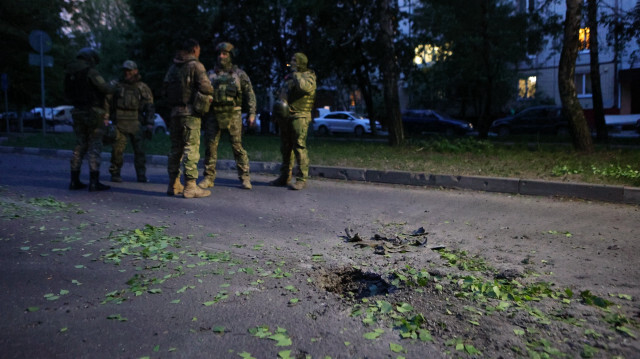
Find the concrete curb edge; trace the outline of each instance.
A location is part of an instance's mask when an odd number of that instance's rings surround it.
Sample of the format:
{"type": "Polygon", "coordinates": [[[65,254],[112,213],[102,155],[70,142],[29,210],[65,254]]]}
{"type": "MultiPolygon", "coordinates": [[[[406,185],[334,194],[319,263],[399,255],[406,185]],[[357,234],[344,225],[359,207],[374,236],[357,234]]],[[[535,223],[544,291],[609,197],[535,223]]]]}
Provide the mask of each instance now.
{"type": "MultiPolygon", "coordinates": [[[[526,179],[476,176],[461,176],[420,173],[404,171],[387,171],[325,166],[310,166],[309,175],[313,177],[338,180],[393,184],[412,186],[434,187],[504,193],[517,194],[531,196],[557,196],[579,198],[589,200],[640,205],[640,188],[634,187],[601,185],[582,183],[573,183],[526,179]]],[[[72,154],[71,150],[44,149],[28,147],[18,147],[0,146],[0,153],[13,153],[70,158],[72,154]]],[[[279,174],[280,163],[271,162],[250,162],[250,170],[255,173],[279,174]]],[[[167,165],[167,156],[157,155],[147,155],[147,163],[154,165],[167,165]]],[[[217,160],[217,170],[235,170],[235,160],[217,160]]],[[[111,154],[107,152],[102,152],[102,160],[110,160],[111,154]]],[[[125,161],[133,162],[133,154],[125,154],[125,161]]]]}

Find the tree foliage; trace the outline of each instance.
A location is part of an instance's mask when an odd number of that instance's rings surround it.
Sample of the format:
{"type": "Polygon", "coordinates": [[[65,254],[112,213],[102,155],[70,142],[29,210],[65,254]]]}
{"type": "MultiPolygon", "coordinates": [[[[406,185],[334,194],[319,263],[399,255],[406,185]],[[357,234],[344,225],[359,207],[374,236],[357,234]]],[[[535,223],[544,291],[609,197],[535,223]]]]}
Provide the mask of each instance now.
{"type": "MultiPolygon", "coordinates": [[[[29,43],[29,34],[35,30],[42,30],[52,38],[52,50],[45,55],[52,56],[54,60],[52,68],[44,68],[47,105],[61,101],[62,73],[68,40],[61,31],[64,23],[58,14],[69,5],[65,0],[49,0],[13,1],[3,0],[0,13],[0,44],[3,54],[0,58],[0,73],[7,73],[9,81],[8,97],[10,110],[25,110],[41,104],[40,77],[40,68],[36,66],[30,66],[28,62],[29,54],[35,54],[29,43]]],[[[4,112],[4,100],[1,107],[4,112]]]]}
{"type": "Polygon", "coordinates": [[[66,30],[71,40],[71,46],[76,51],[84,47],[91,47],[97,50],[101,57],[101,61],[98,67],[104,77],[108,79],[120,77],[120,67],[125,60],[130,59],[137,61],[136,54],[133,47],[133,38],[137,35],[135,23],[126,0],[68,0],[71,5],[70,18],[66,30]]]}
{"type": "Polygon", "coordinates": [[[512,3],[498,0],[483,0],[470,2],[462,0],[423,0],[414,18],[414,28],[416,45],[427,45],[439,49],[432,67],[425,66],[418,75],[430,84],[430,92],[415,99],[432,107],[444,106],[458,108],[460,115],[471,113],[478,115],[478,127],[481,136],[486,137],[492,118],[513,95],[518,62],[527,60],[527,53],[542,46],[540,31],[534,32],[525,13],[515,11],[512,3]]]}

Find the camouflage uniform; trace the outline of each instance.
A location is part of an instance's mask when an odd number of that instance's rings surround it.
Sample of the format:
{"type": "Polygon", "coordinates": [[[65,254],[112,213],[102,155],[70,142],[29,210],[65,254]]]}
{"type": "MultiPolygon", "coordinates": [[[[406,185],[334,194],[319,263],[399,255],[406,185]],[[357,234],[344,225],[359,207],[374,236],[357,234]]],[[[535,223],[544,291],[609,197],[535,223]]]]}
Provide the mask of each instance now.
{"type": "MultiPolygon", "coordinates": [[[[144,82],[140,81],[141,76],[137,73],[128,79],[124,78],[118,83],[117,90],[113,98],[113,106],[114,110],[112,113],[116,129],[116,138],[112,146],[112,153],[110,171],[113,182],[121,182],[120,172],[123,165],[123,154],[129,138],[134,151],[134,164],[138,182],[147,182],[146,173],[146,158],[144,150],[144,138],[141,126],[153,126],[155,111],[152,91],[144,82]]],[[[137,67],[133,61],[127,60],[123,65],[123,69],[137,70],[137,67]]]]}
{"type": "Polygon", "coordinates": [[[288,117],[276,114],[276,118],[280,131],[282,163],[280,170],[280,176],[276,180],[271,182],[272,185],[285,186],[291,179],[294,162],[293,155],[299,166],[299,172],[296,176],[296,184],[291,185],[291,189],[301,189],[305,187],[309,169],[309,160],[306,145],[307,134],[311,119],[311,111],[314,105],[316,89],[316,76],[314,71],[307,68],[307,60],[305,55],[301,53],[295,53],[292,59],[296,61],[297,65],[293,72],[285,77],[285,81],[279,92],[279,98],[288,103],[288,117]]]}
{"type": "Polygon", "coordinates": [[[76,137],[76,142],[70,163],[71,173],[71,182],[69,188],[73,190],[87,187],[79,181],[79,175],[84,156],[88,154],[88,159],[90,171],[90,191],[103,190],[110,188],[98,182],[102,148],[102,139],[105,127],[105,122],[108,118],[109,106],[107,96],[113,93],[115,89],[109,85],[94,67],[100,61],[97,54],[93,49],[85,48],[78,52],[77,58],[66,67],[64,88],[67,99],[74,107],[72,111],[73,126],[76,137]]]}
{"type": "Polygon", "coordinates": [[[204,177],[199,186],[203,188],[213,187],[216,174],[217,152],[222,130],[228,131],[239,178],[244,189],[251,189],[249,172],[250,168],[248,156],[242,145],[241,139],[242,133],[242,111],[246,112],[248,116],[256,116],[256,99],[250,79],[247,74],[236,66],[231,64],[231,53],[233,53],[233,46],[228,43],[221,43],[217,48],[218,52],[227,51],[228,60],[218,60],[218,64],[208,73],[213,89],[213,100],[209,114],[205,118],[205,144],[204,177]]]}
{"type": "MultiPolygon", "coordinates": [[[[198,169],[201,123],[201,114],[194,110],[195,99],[198,94],[211,96],[212,88],[204,67],[198,60],[197,55],[187,53],[183,50],[179,52],[173,60],[174,64],[170,68],[164,79],[165,92],[168,104],[172,107],[169,127],[170,127],[171,148],[168,160],[168,170],[170,182],[167,194],[178,194],[171,189],[172,183],[179,182],[180,170],[183,163],[185,179],[188,185],[198,179],[198,169]]],[[[197,197],[206,196],[199,191],[197,197]]],[[[188,199],[187,193],[185,188],[184,196],[188,199]]]]}

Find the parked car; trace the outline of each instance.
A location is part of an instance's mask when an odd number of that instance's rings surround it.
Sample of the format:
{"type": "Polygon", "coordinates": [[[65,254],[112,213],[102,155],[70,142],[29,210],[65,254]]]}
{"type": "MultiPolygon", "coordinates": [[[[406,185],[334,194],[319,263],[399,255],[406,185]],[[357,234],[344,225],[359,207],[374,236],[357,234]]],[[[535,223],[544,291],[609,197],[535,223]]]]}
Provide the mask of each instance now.
{"type": "Polygon", "coordinates": [[[463,120],[455,119],[436,111],[428,109],[409,109],[402,112],[402,121],[404,129],[407,134],[421,134],[425,132],[438,133],[449,136],[456,135],[465,135],[473,130],[473,125],[469,122],[463,120]]]}
{"type": "MultiPolygon", "coordinates": [[[[372,133],[370,125],[370,120],[362,115],[355,112],[343,111],[339,111],[335,112],[329,112],[312,120],[313,131],[320,136],[324,136],[330,133],[352,133],[359,136],[372,133]]],[[[382,129],[381,125],[377,120],[375,123],[376,131],[381,131],[382,129]]]]}
{"type": "Polygon", "coordinates": [[[155,112],[153,133],[156,134],[167,134],[169,133],[165,122],[161,116],[157,113],[156,114],[155,112]]]}
{"type": "Polygon", "coordinates": [[[533,134],[537,133],[554,134],[564,136],[569,134],[569,122],[562,114],[561,107],[557,106],[535,106],[523,110],[515,115],[499,119],[494,121],[489,129],[490,132],[496,133],[500,136],[505,136],[511,134],[533,134]]]}

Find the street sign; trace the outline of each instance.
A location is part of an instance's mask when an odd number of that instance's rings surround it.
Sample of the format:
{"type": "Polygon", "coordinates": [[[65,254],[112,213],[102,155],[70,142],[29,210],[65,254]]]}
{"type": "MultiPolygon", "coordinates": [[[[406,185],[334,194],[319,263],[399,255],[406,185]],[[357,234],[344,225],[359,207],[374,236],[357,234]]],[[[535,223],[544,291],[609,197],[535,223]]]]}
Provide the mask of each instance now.
{"type": "MultiPolygon", "coordinates": [[[[41,62],[40,55],[38,54],[29,53],[29,64],[33,66],[41,66],[41,62]]],[[[48,55],[43,55],[43,63],[44,67],[53,67],[53,57],[48,55]]]]}
{"type": "Polygon", "coordinates": [[[35,30],[30,33],[29,38],[29,42],[32,47],[35,51],[45,53],[51,50],[52,46],[52,41],[48,34],[43,31],[39,30],[35,30]]]}

